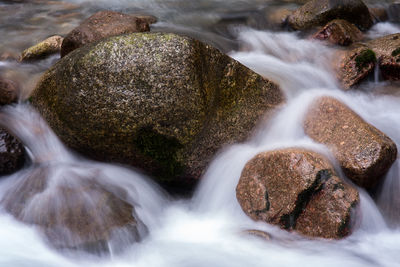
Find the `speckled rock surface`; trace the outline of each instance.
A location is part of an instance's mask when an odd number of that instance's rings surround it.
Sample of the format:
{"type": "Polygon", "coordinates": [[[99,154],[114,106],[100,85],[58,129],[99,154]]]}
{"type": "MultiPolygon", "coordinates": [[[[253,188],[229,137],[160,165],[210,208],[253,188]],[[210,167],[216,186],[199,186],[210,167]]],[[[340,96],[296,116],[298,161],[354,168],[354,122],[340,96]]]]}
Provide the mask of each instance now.
{"type": "Polygon", "coordinates": [[[382,177],[388,170],[397,157],[397,148],[394,142],[387,136],[373,126],[367,123],[353,111],[348,107],[339,101],[331,97],[322,97],[315,100],[310,106],[305,118],[304,127],[306,134],[316,141],[326,145],[330,148],[338,161],[347,177],[360,186],[367,188],[373,188],[382,177]]]}
{"type": "Polygon", "coordinates": [[[18,140],[5,130],[0,127],[0,175],[10,174],[22,168],[25,160],[24,149],[22,145],[19,140],[18,140]]]}
{"type": "Polygon", "coordinates": [[[37,44],[23,51],[20,58],[20,61],[27,61],[36,60],[44,58],[49,55],[57,53],[59,53],[61,49],[61,44],[63,40],[64,39],[60,36],[55,35],[57,36],[52,36],[37,44]]]}
{"type": "Polygon", "coordinates": [[[339,60],[338,66],[335,66],[337,74],[337,78],[342,85],[343,89],[347,90],[354,86],[358,84],[371,74],[374,70],[376,62],[376,56],[375,52],[368,47],[364,45],[356,45],[356,47],[348,51],[339,51],[337,57],[339,60]]]}
{"type": "Polygon", "coordinates": [[[96,254],[107,253],[109,248],[107,243],[118,230],[124,231],[124,238],[129,244],[140,240],[139,231],[146,233],[147,229],[137,217],[134,207],[113,193],[110,189],[103,186],[94,179],[83,179],[73,172],[65,173],[65,177],[58,177],[66,180],[52,181],[51,189],[47,189],[49,185],[49,178],[54,170],[43,165],[20,176],[20,180],[6,193],[0,203],[4,208],[18,220],[31,225],[35,225],[44,235],[50,244],[58,249],[65,249],[82,250],[96,254]],[[86,201],[90,195],[91,201],[86,201]]]}
{"type": "Polygon", "coordinates": [[[257,155],[247,163],[242,172],[236,191],[237,198],[244,212],[253,219],[279,225],[282,229],[294,230],[304,235],[313,237],[336,238],[344,237],[351,232],[352,208],[357,206],[359,199],[357,190],[341,181],[337,176],[331,164],[325,158],[314,152],[299,148],[290,148],[261,153],[257,155]],[[329,207],[329,209],[318,210],[314,207],[329,207]]]}
{"type": "Polygon", "coordinates": [[[367,7],[361,0],[311,0],[295,11],[288,19],[289,25],[296,30],[304,30],[318,26],[322,26],[332,20],[337,19],[344,19],[354,24],[362,30],[366,30],[370,28],[373,23],[367,7]]]}
{"type": "Polygon", "coordinates": [[[19,88],[17,83],[11,80],[0,77],[0,106],[3,105],[7,105],[18,101],[19,88]]]}
{"type": "Polygon", "coordinates": [[[46,119],[54,130],[67,145],[88,156],[101,160],[126,163],[143,169],[158,177],[158,180],[167,183],[179,180],[191,183],[202,175],[207,165],[221,146],[245,140],[256,124],[284,101],[282,92],[277,86],[212,47],[187,37],[174,34],[150,33],[137,33],[112,38],[75,51],[55,64],[42,78],[32,96],[33,103],[46,119]]]}
{"type": "Polygon", "coordinates": [[[400,33],[389,35],[368,42],[367,45],[376,53],[377,59],[381,73],[384,79],[391,80],[400,80],[400,33]]]}
{"type": "Polygon", "coordinates": [[[355,42],[360,41],[363,37],[362,33],[355,25],[350,23],[345,20],[337,19],[332,21],[327,24],[319,31],[313,37],[320,40],[326,40],[332,44],[346,46],[350,45],[355,42]]]}
{"type": "Polygon", "coordinates": [[[138,32],[145,32],[150,30],[149,25],[149,18],[146,16],[141,18],[130,15],[112,11],[101,11],[96,13],[84,21],[77,27],[70,32],[65,38],[62,43],[61,50],[61,56],[63,57],[72,51],[89,43],[95,42],[107,37],[115,36],[123,34],[138,32]]]}

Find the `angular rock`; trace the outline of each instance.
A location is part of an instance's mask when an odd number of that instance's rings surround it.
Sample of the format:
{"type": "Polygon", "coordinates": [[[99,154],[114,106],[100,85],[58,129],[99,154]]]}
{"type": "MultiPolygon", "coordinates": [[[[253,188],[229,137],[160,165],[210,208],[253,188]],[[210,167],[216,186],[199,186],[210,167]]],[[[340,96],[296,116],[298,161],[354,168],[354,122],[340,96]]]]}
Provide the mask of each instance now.
{"type": "Polygon", "coordinates": [[[371,41],[366,44],[376,53],[379,66],[382,75],[384,79],[391,80],[400,80],[400,33],[389,35],[371,41]]]}
{"type": "Polygon", "coordinates": [[[89,43],[95,42],[107,37],[115,36],[123,34],[138,32],[144,32],[149,31],[149,27],[148,18],[140,18],[126,14],[110,11],[101,11],[96,13],[87,19],[69,33],[62,42],[61,51],[61,57],[63,57],[72,51],[89,43]]]}
{"type": "Polygon", "coordinates": [[[353,86],[359,83],[364,79],[370,75],[374,70],[376,62],[376,55],[374,51],[364,45],[359,45],[352,50],[346,51],[342,54],[338,56],[340,62],[337,71],[337,77],[340,82],[345,90],[349,89],[353,86]]]}
{"type": "Polygon", "coordinates": [[[28,61],[42,59],[52,54],[59,53],[61,49],[61,45],[63,40],[63,37],[55,35],[50,37],[39,43],[23,51],[20,58],[20,61],[25,62],[23,61],[28,61]]]}
{"type": "Polygon", "coordinates": [[[360,41],[363,37],[362,33],[355,25],[350,23],[345,20],[337,19],[332,21],[327,24],[318,32],[313,37],[320,40],[326,40],[332,44],[346,46],[350,45],[355,42],[360,41]]]}
{"type": "Polygon", "coordinates": [[[389,35],[368,42],[364,44],[357,45],[356,47],[340,56],[341,58],[338,68],[338,78],[341,82],[344,88],[348,89],[361,81],[369,75],[374,69],[377,63],[383,78],[387,80],[400,80],[400,33],[389,35]]]}
{"type": "Polygon", "coordinates": [[[20,180],[8,191],[0,202],[3,207],[18,220],[28,224],[37,226],[51,245],[58,249],[82,250],[96,254],[101,254],[109,252],[108,243],[119,231],[123,231],[127,244],[140,241],[140,232],[147,229],[137,217],[134,207],[97,182],[94,178],[81,177],[76,173],[72,172],[59,176],[53,177],[55,170],[50,166],[39,166],[26,172],[20,176],[20,180]]]}
{"type": "Polygon", "coordinates": [[[354,24],[362,30],[366,30],[370,28],[373,23],[367,7],[361,0],[311,0],[298,9],[289,17],[288,22],[291,27],[296,30],[305,30],[314,27],[323,25],[334,19],[344,19],[354,24]]]}
{"type": "Polygon", "coordinates": [[[325,158],[314,152],[298,148],[291,148],[259,153],[245,165],[236,189],[236,196],[244,212],[254,220],[259,220],[277,225],[284,229],[294,230],[307,236],[330,238],[342,238],[350,233],[353,221],[352,210],[359,203],[359,196],[357,190],[341,181],[337,176],[331,164],[325,158]],[[330,208],[327,210],[316,210],[314,206],[330,208]],[[314,228],[322,229],[325,231],[314,230],[314,228]]]}
{"type": "Polygon", "coordinates": [[[191,184],[200,177],[217,150],[225,145],[245,140],[258,121],[270,113],[284,102],[283,92],[276,85],[210,46],[190,38],[174,34],[152,33],[137,33],[129,35],[115,37],[78,49],[55,64],[42,78],[32,96],[33,103],[63,141],[72,148],[90,157],[101,160],[121,162],[141,168],[153,174],[163,183],[180,183],[175,188],[183,187],[186,183],[191,184]]]}
{"type": "Polygon", "coordinates": [[[4,129],[0,128],[0,175],[5,175],[10,174],[17,171],[22,168],[25,161],[24,149],[22,143],[4,129]]]}
{"type": "Polygon", "coordinates": [[[364,121],[361,117],[344,104],[332,97],[322,97],[315,100],[311,105],[305,117],[304,124],[304,129],[307,135],[317,142],[327,145],[335,156],[344,172],[348,178],[358,185],[367,188],[373,188],[390,168],[397,156],[397,148],[394,142],[387,136],[373,126],[364,121]]]}
{"type": "Polygon", "coordinates": [[[0,77],[0,106],[3,105],[7,105],[18,101],[19,88],[17,84],[13,81],[8,79],[5,79],[0,77]]]}

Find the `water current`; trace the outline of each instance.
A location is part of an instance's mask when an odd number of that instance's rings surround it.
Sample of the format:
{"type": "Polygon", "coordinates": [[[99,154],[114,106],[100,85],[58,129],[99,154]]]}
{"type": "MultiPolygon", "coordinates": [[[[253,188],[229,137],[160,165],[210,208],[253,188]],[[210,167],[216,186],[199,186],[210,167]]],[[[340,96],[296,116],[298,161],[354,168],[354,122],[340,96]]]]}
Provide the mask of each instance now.
{"type": "MultiPolygon", "coordinates": [[[[325,147],[314,142],[303,133],[302,120],[309,103],[318,96],[329,95],[336,97],[356,111],[365,120],[383,131],[400,147],[400,85],[380,81],[378,75],[356,90],[345,92],[340,89],[332,70],[334,48],[302,37],[297,33],[247,27],[233,27],[224,31],[212,26],[221,18],[236,17],[277,6],[296,7],[293,3],[282,1],[232,0],[228,1],[126,0],[105,1],[73,0],[69,2],[39,1],[29,4],[0,1],[0,53],[16,53],[51,34],[65,34],[79,23],[81,19],[97,10],[109,8],[126,12],[143,12],[157,16],[160,20],[151,30],[182,32],[212,43],[235,59],[262,75],[278,83],[286,95],[287,103],[268,121],[260,125],[248,141],[225,148],[217,153],[191,199],[173,199],[141,172],[123,167],[88,160],[68,150],[58,139],[37,112],[25,101],[41,73],[57,60],[57,56],[35,63],[21,64],[11,60],[0,60],[0,71],[4,76],[16,79],[22,83],[21,103],[0,109],[0,124],[15,134],[25,145],[31,160],[21,171],[0,179],[0,200],[18,187],[18,183],[34,172],[44,168],[51,185],[26,207],[25,216],[34,216],[37,211],[58,200],[53,190],[59,184],[77,186],[94,172],[98,173],[96,182],[107,188],[123,188],[126,201],[138,207],[136,212],[148,229],[149,234],[139,243],[128,245],[119,253],[125,235],[116,234],[109,244],[109,255],[99,257],[81,252],[61,253],[48,245],[38,229],[19,222],[0,209],[0,266],[106,266],[173,267],[219,266],[223,267],[270,266],[400,266],[400,161],[396,161],[377,190],[369,193],[358,187],[361,197],[361,223],[350,237],[338,241],[310,240],[267,224],[253,221],[244,214],[236,200],[235,188],[245,163],[259,152],[286,147],[305,147],[323,154],[334,162],[337,172],[344,176],[334,158],[325,147]],[[274,238],[268,242],[243,234],[247,229],[258,229],[270,233],[274,238]],[[68,181],[68,173],[78,173],[81,180],[68,181]]],[[[400,25],[389,22],[377,24],[366,33],[369,39],[400,31],[400,25]]],[[[391,1],[366,1],[371,5],[384,6],[391,1]]]]}

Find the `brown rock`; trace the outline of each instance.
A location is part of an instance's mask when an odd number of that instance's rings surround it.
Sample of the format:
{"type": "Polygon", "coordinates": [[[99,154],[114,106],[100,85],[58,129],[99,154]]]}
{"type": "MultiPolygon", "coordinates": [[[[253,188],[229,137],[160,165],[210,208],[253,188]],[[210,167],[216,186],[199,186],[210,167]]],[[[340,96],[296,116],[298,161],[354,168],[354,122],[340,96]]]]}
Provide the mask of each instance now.
{"type": "Polygon", "coordinates": [[[267,22],[273,27],[281,28],[287,25],[287,20],[289,16],[290,15],[291,15],[293,11],[286,8],[275,8],[267,7],[265,10],[267,22]]]}
{"type": "Polygon", "coordinates": [[[381,73],[384,79],[391,80],[400,80],[400,33],[389,35],[371,41],[366,44],[376,53],[377,59],[381,73]]]}
{"type": "Polygon", "coordinates": [[[18,101],[18,95],[19,91],[18,86],[14,81],[8,79],[4,79],[0,77],[0,106],[3,105],[7,105],[18,101]]]}
{"type": "Polygon", "coordinates": [[[20,58],[20,61],[28,61],[41,59],[52,54],[54,54],[60,52],[61,48],[61,44],[63,40],[64,39],[60,36],[55,35],[50,37],[39,43],[23,51],[20,58]]]}
{"type": "Polygon", "coordinates": [[[326,25],[318,32],[313,37],[320,40],[326,40],[331,43],[334,44],[345,46],[351,45],[353,43],[359,41],[363,38],[363,34],[355,25],[350,23],[345,20],[337,19],[330,22],[326,25]]]}
{"type": "Polygon", "coordinates": [[[4,129],[0,128],[0,176],[10,174],[22,168],[25,160],[24,151],[23,145],[13,136],[4,129]]]}
{"type": "Polygon", "coordinates": [[[58,249],[79,249],[94,253],[103,253],[108,251],[107,243],[111,238],[115,230],[124,229],[124,234],[127,241],[134,242],[140,240],[138,228],[145,227],[136,217],[134,207],[104,187],[93,179],[82,177],[78,177],[76,173],[66,171],[65,176],[52,177],[55,171],[48,167],[41,166],[37,168],[28,170],[13,187],[6,194],[0,202],[8,212],[12,214],[15,218],[25,223],[37,226],[53,246],[58,249]],[[57,179],[52,181],[48,179],[57,179]]]}
{"type": "Polygon", "coordinates": [[[350,233],[351,207],[355,207],[359,200],[357,190],[341,182],[330,163],[325,158],[314,152],[303,149],[292,148],[260,153],[247,163],[242,172],[236,191],[237,198],[244,212],[254,220],[259,220],[278,225],[282,228],[290,230],[295,230],[307,236],[318,236],[328,238],[340,238],[350,233]],[[332,206],[331,210],[318,212],[312,210],[307,212],[309,205],[313,209],[315,205],[324,206],[332,206]],[[330,225],[323,229],[328,231],[317,235],[318,231],[309,230],[308,227],[324,227],[323,225],[330,225]],[[343,192],[339,194],[326,185],[331,184],[343,192]],[[341,230],[340,225],[348,225],[347,231],[341,230]],[[301,224],[296,224],[300,217],[304,219],[301,224]],[[308,222],[322,224],[322,225],[310,225],[308,222]],[[318,215],[318,219],[308,217],[318,215]],[[327,201],[335,201],[335,203],[324,203],[327,201]],[[318,197],[320,195],[325,197],[318,197]]]}
{"type": "Polygon", "coordinates": [[[74,50],[86,44],[98,41],[104,38],[128,33],[149,31],[148,19],[143,19],[122,13],[110,11],[101,11],[96,13],[87,19],[67,35],[62,43],[61,52],[62,57],[74,50]]]}
{"type": "Polygon", "coordinates": [[[298,9],[294,11],[292,15],[289,17],[288,22],[291,27],[296,30],[304,30],[323,25],[334,19],[344,19],[354,24],[362,30],[367,30],[373,25],[367,6],[360,0],[311,0],[298,9]]]}
{"type": "Polygon", "coordinates": [[[371,73],[372,73],[375,67],[376,61],[376,55],[374,51],[364,45],[358,45],[357,47],[344,53],[340,52],[339,58],[339,64],[337,68],[337,78],[341,83],[344,89],[349,89],[353,86],[359,83],[371,73]]]}
{"type": "Polygon", "coordinates": [[[331,150],[340,164],[347,177],[360,186],[367,188],[373,188],[382,177],[388,170],[397,157],[397,148],[394,142],[383,133],[371,125],[367,123],[353,111],[341,102],[331,97],[320,97],[310,107],[306,115],[304,123],[304,127],[306,134],[316,141],[328,146],[331,150]]]}

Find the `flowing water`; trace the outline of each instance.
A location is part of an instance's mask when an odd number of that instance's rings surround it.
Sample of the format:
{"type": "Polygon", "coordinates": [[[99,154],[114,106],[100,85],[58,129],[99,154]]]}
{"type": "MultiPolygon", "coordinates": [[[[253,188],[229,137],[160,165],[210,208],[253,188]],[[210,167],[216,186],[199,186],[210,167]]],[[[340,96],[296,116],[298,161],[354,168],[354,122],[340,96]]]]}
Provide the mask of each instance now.
{"type": "MultiPolygon", "coordinates": [[[[387,134],[400,148],[400,85],[379,81],[379,73],[356,91],[346,92],[340,90],[331,68],[334,50],[320,43],[303,38],[296,33],[272,31],[255,27],[230,27],[222,29],[215,26],[220,18],[236,18],[278,6],[293,8],[293,4],[282,1],[233,0],[228,1],[126,0],[101,1],[75,0],[69,2],[39,1],[28,4],[10,4],[0,0],[0,53],[16,53],[51,34],[65,34],[80,22],[82,18],[95,11],[104,8],[133,12],[143,12],[155,15],[161,20],[151,30],[167,30],[189,34],[214,44],[245,65],[279,84],[287,97],[287,103],[267,122],[261,125],[247,142],[226,147],[216,155],[191,199],[173,200],[146,176],[136,170],[87,160],[66,149],[36,112],[26,103],[5,107],[0,112],[0,124],[7,128],[23,141],[31,160],[22,171],[0,179],[0,200],[17,191],[19,184],[32,174],[44,169],[48,184],[46,189],[25,206],[24,218],[33,218],[43,210],[65,204],[60,201],[55,190],[60,185],[76,188],[89,179],[135,206],[137,215],[147,227],[148,234],[138,233],[144,238],[141,242],[130,246],[125,233],[115,233],[107,248],[109,253],[100,257],[80,252],[61,253],[50,246],[39,229],[21,223],[0,209],[0,266],[230,266],[400,266],[400,161],[395,162],[376,192],[366,192],[358,187],[361,197],[361,223],[351,236],[339,241],[309,240],[271,225],[252,221],[242,211],[235,197],[235,188],[244,164],[258,152],[285,147],[304,147],[317,151],[332,160],[338,173],[344,177],[333,157],[325,147],[315,143],[304,134],[302,127],[303,117],[309,103],[318,96],[331,95],[344,102],[369,122],[387,134]],[[273,240],[267,241],[243,234],[247,229],[259,229],[272,234],[273,240]],[[73,173],[78,179],[68,179],[73,173]]],[[[27,98],[40,74],[59,58],[55,56],[45,60],[30,64],[21,64],[11,60],[0,61],[0,72],[4,76],[16,79],[22,83],[21,100],[27,98]]],[[[377,24],[367,33],[368,39],[400,31],[399,24],[387,22],[377,24]]],[[[372,5],[385,6],[391,1],[368,1],[372,5]]],[[[86,204],[90,206],[93,199],[88,195],[86,204]]],[[[71,233],[64,233],[66,238],[74,239],[71,233]]]]}

